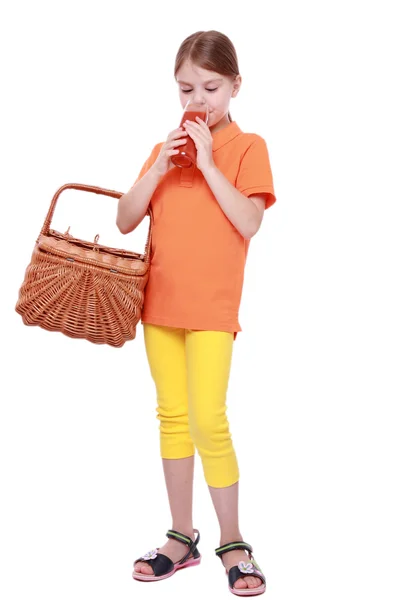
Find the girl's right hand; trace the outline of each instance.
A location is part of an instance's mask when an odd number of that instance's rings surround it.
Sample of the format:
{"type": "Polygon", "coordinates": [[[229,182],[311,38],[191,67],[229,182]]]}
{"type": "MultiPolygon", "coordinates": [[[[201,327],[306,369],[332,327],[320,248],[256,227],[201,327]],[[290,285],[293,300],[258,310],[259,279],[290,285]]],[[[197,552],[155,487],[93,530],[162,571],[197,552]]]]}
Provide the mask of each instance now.
{"type": "Polygon", "coordinates": [[[170,161],[171,156],[178,154],[180,150],[176,148],[185,144],[187,140],[187,132],[181,127],[178,128],[169,133],[167,139],[163,145],[156,160],[153,165],[153,167],[161,177],[168,172],[168,170],[174,166],[170,161]]]}

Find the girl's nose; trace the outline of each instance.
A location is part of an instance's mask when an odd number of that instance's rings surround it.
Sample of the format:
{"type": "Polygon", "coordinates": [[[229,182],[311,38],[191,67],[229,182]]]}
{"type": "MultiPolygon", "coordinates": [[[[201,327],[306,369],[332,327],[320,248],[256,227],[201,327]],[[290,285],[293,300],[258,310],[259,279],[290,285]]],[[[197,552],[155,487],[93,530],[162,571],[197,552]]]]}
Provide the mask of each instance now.
{"type": "Polygon", "coordinates": [[[193,102],[200,104],[205,104],[205,100],[203,96],[201,95],[194,95],[193,100],[193,102]]]}

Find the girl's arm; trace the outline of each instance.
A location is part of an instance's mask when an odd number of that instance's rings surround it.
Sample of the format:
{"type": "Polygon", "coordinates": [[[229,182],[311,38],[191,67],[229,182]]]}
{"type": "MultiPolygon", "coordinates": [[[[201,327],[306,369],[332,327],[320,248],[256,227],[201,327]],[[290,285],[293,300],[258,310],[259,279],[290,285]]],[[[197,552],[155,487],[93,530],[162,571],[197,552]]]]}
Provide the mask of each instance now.
{"type": "MultiPolygon", "coordinates": [[[[213,144],[212,134],[204,121],[197,117],[196,122],[188,121],[182,125],[194,141],[197,149],[197,164],[225,215],[245,239],[253,237],[260,227],[266,207],[266,189],[270,188],[272,193],[272,183],[267,183],[266,177],[270,180],[270,171],[265,169],[269,166],[269,160],[264,140],[260,137],[257,138],[247,152],[247,161],[253,162],[256,157],[255,167],[260,164],[262,178],[259,185],[257,181],[250,185],[241,186],[243,190],[261,188],[260,192],[249,198],[235,187],[230,182],[217,167],[214,161],[212,152],[213,144]],[[256,144],[259,148],[255,154],[256,144]],[[249,153],[253,146],[253,150],[249,153]]],[[[245,173],[249,171],[248,166],[243,169],[245,173]]],[[[250,171],[254,171],[254,166],[250,171]]]]}
{"type": "Polygon", "coordinates": [[[203,174],[210,188],[226,216],[241,234],[244,238],[249,239],[254,236],[260,227],[263,218],[265,206],[265,199],[263,204],[263,198],[254,199],[247,197],[234,187],[216,166],[213,164],[208,168],[203,170],[203,174]]]}
{"type": "Polygon", "coordinates": [[[169,133],[166,141],[155,146],[150,156],[144,165],[137,181],[128,192],[120,197],[118,205],[116,224],[123,235],[129,233],[135,229],[143,219],[146,214],[150,201],[162,177],[174,166],[171,161],[172,156],[179,153],[179,146],[185,144],[187,133],[180,127],[169,133]],[[147,170],[148,164],[153,165],[147,170]]]}
{"type": "Polygon", "coordinates": [[[121,196],[118,202],[118,206],[116,224],[121,233],[126,234],[131,232],[138,226],[145,216],[152,196],[162,177],[154,166],[125,194],[121,196]]]}

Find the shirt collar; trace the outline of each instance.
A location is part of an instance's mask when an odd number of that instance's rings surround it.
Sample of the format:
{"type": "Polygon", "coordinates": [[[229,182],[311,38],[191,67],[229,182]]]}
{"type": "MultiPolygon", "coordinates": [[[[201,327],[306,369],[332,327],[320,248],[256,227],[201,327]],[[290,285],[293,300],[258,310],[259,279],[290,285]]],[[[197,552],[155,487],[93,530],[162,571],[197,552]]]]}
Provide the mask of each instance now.
{"type": "Polygon", "coordinates": [[[231,121],[228,125],[214,133],[212,133],[213,143],[213,151],[217,150],[229,142],[242,133],[242,132],[236,122],[237,121],[231,121]]]}

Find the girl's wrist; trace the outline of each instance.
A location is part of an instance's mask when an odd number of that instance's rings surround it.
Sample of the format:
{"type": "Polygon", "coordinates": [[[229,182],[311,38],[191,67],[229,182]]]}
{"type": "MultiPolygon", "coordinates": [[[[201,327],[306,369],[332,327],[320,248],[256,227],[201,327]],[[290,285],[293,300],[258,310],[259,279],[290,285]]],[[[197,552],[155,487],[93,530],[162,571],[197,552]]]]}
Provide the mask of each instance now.
{"type": "Polygon", "coordinates": [[[203,169],[202,173],[205,178],[211,175],[215,172],[219,170],[218,169],[215,164],[216,163],[212,162],[207,167],[203,169]]]}
{"type": "Polygon", "coordinates": [[[153,180],[154,178],[155,183],[158,183],[159,181],[163,176],[163,174],[158,171],[156,164],[153,164],[149,171],[152,175],[153,180]]]}

